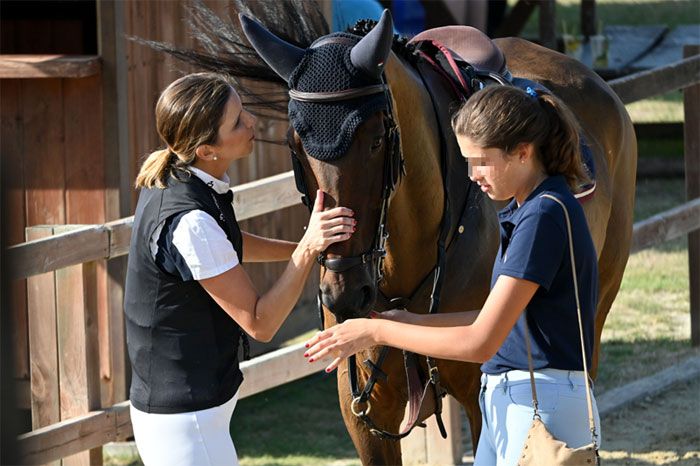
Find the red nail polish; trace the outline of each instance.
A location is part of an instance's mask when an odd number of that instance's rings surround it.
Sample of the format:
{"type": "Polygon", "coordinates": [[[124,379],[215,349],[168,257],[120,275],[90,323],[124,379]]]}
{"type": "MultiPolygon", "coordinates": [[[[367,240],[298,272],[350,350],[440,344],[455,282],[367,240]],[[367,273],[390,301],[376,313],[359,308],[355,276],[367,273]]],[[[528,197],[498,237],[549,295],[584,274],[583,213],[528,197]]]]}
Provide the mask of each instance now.
{"type": "Polygon", "coordinates": [[[310,363],[311,363],[315,360],[312,358],[311,358],[307,361],[310,363]]]}
{"type": "Polygon", "coordinates": [[[326,368],[325,371],[326,373],[330,373],[331,371],[331,369],[330,368],[326,368]]]}
{"type": "Polygon", "coordinates": [[[305,348],[309,348],[309,344],[307,342],[305,345],[305,348]]]}
{"type": "Polygon", "coordinates": [[[308,357],[309,356],[308,353],[304,353],[304,357],[308,357]]]}

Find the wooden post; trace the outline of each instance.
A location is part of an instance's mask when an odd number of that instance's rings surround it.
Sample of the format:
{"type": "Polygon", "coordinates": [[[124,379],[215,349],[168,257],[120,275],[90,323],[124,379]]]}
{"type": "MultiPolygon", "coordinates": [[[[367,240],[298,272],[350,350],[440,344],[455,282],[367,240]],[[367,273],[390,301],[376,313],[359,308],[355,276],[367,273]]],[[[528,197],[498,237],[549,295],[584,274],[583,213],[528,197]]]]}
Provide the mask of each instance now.
{"type": "MultiPolygon", "coordinates": [[[[33,276],[27,279],[27,294],[28,322],[30,357],[31,403],[32,429],[34,430],[60,421],[59,372],[58,367],[58,350],[56,330],[56,303],[54,273],[50,272],[33,276]]],[[[52,235],[53,228],[49,226],[27,227],[26,234],[27,242],[52,235]]],[[[59,461],[50,464],[59,465],[59,461]]]]}
{"type": "MultiPolygon", "coordinates": [[[[82,415],[100,407],[99,354],[97,327],[97,262],[88,262],[28,278],[29,331],[31,360],[32,416],[34,429],[82,415]]],[[[102,452],[101,447],[69,456],[63,460],[63,465],[102,465],[102,452]]],[[[72,226],[47,226],[27,228],[27,240],[37,239],[70,230],[72,226]]],[[[80,248],[80,242],[74,246],[80,248]]]]}
{"type": "Polygon", "coordinates": [[[461,405],[452,397],[448,395],[443,400],[442,418],[448,435],[447,439],[442,438],[434,416],[426,420],[426,428],[415,428],[409,436],[401,440],[402,457],[405,464],[457,465],[462,463],[463,450],[462,439],[462,426],[463,418],[461,405]]]}
{"type": "MultiPolygon", "coordinates": [[[[111,221],[131,215],[131,185],[134,177],[130,170],[128,143],[126,47],[124,43],[124,3],[112,0],[97,1],[98,43],[99,54],[103,61],[102,84],[102,147],[105,171],[105,186],[104,197],[106,221],[111,221]]],[[[126,257],[106,261],[107,286],[106,291],[106,315],[101,316],[101,333],[100,358],[102,406],[110,406],[127,399],[127,363],[123,314],[123,285],[125,281],[126,257]]]]}
{"type": "MultiPolygon", "coordinates": [[[[97,330],[97,264],[93,262],[69,267],[56,271],[57,333],[59,357],[61,413],[61,420],[67,420],[82,415],[100,407],[100,386],[99,353],[97,330]]],[[[102,465],[102,447],[94,449],[66,457],[63,461],[63,465],[102,465]]]]}
{"type": "Polygon", "coordinates": [[[462,433],[462,424],[463,418],[461,405],[452,397],[448,395],[443,400],[443,405],[442,418],[448,435],[447,439],[443,439],[440,433],[435,417],[433,416],[426,421],[427,426],[426,433],[427,445],[429,464],[452,465],[458,465],[462,463],[463,450],[462,433]]]}
{"type": "MultiPolygon", "coordinates": [[[[25,203],[23,173],[25,160],[22,140],[23,122],[21,93],[22,83],[19,79],[0,79],[0,144],[3,197],[2,213],[4,245],[8,246],[24,242],[26,238],[25,227],[25,203]]],[[[7,334],[11,339],[12,357],[16,378],[28,383],[30,373],[26,293],[26,280],[7,279],[4,303],[8,306],[7,310],[9,314],[7,322],[10,328],[7,334]]],[[[28,392],[23,394],[17,386],[16,393],[22,397],[28,397],[28,392]]]]}
{"type": "Polygon", "coordinates": [[[540,0],[539,23],[539,31],[540,41],[542,45],[553,50],[557,50],[556,25],[555,0],[540,0]]]}
{"type": "MultiPolygon", "coordinates": [[[[689,200],[700,197],[700,84],[695,84],[684,89],[684,143],[685,165],[686,198],[689,200]]],[[[689,284],[689,293],[691,325],[691,346],[700,346],[700,231],[695,231],[688,234],[689,284]]],[[[684,50],[684,57],[700,54],[700,45],[685,45],[684,50]]]]}
{"type": "Polygon", "coordinates": [[[595,0],[581,0],[580,15],[581,33],[586,39],[594,35],[603,33],[603,31],[596,31],[596,19],[595,0]]]}
{"type": "Polygon", "coordinates": [[[495,37],[500,37],[519,36],[535,8],[536,4],[535,0],[518,0],[516,4],[511,8],[506,17],[494,34],[495,37]]]}

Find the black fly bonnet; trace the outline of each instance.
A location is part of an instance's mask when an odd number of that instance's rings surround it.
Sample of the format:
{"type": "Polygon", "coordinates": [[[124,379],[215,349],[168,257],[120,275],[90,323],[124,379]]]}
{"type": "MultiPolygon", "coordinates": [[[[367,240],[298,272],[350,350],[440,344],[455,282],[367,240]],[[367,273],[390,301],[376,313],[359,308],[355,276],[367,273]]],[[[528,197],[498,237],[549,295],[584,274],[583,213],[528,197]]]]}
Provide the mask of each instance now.
{"type": "Polygon", "coordinates": [[[336,160],[343,156],[349,148],[357,127],[371,115],[386,108],[388,104],[381,77],[369,76],[354,66],[351,59],[351,50],[361,38],[347,33],[336,33],[315,42],[306,52],[301,62],[289,77],[290,96],[289,107],[289,118],[293,127],[299,136],[307,154],[316,159],[325,161],[336,160]],[[317,94],[340,93],[350,89],[366,89],[367,95],[352,94],[345,99],[320,101],[304,100],[304,95],[310,93],[317,94]]]}

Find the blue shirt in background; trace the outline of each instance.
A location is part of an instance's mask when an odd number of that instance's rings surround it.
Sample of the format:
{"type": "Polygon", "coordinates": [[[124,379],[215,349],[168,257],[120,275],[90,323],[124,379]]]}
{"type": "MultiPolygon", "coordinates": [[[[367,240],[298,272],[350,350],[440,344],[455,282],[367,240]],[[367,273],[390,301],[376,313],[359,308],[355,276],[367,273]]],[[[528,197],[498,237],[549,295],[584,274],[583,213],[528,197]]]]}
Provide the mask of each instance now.
{"type": "Polygon", "coordinates": [[[554,201],[540,196],[546,193],[556,197],[566,205],[572,223],[574,251],[581,306],[587,362],[590,367],[594,335],[594,320],[598,291],[597,256],[582,208],[570,191],[563,175],[549,177],[539,185],[519,208],[515,200],[498,214],[501,232],[501,242],[492,275],[491,288],[495,285],[497,278],[502,275],[529,280],[541,285],[496,354],[480,367],[484,373],[499,374],[509,370],[528,370],[524,325],[526,317],[531,336],[533,369],[553,368],[567,370],[583,370],[578,323],[565,216],[562,207],[554,201]]]}
{"type": "Polygon", "coordinates": [[[332,7],[333,22],[332,29],[335,32],[344,31],[348,28],[354,26],[357,21],[363,19],[372,19],[378,21],[382,16],[383,8],[379,2],[375,0],[333,0],[332,7]]]}

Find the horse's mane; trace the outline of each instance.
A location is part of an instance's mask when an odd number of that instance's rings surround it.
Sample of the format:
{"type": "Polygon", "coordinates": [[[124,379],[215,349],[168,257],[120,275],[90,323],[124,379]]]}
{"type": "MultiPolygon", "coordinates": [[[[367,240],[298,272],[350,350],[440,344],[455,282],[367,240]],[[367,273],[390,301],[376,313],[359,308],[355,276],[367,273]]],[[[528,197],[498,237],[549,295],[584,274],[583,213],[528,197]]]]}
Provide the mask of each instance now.
{"type": "MultiPolygon", "coordinates": [[[[195,43],[193,48],[179,47],[173,44],[134,37],[130,39],[175,57],[175,58],[200,70],[226,74],[232,79],[247,109],[257,116],[269,119],[287,121],[288,88],[286,83],[259,57],[246,38],[237,16],[242,13],[255,18],[269,30],[280,38],[301,48],[308,48],[314,40],[329,33],[329,27],[316,1],[300,0],[269,0],[261,1],[231,0],[227,18],[221,18],[200,0],[194,0],[187,8],[187,22],[195,43]],[[266,83],[265,90],[261,90],[260,83],[266,83]]],[[[394,35],[392,50],[410,62],[414,51],[407,38],[394,35]]],[[[372,20],[360,20],[355,26],[348,28],[347,32],[361,36],[366,35],[377,22],[372,20]]],[[[284,141],[267,141],[284,145],[284,141]]]]}
{"type": "Polygon", "coordinates": [[[257,116],[277,120],[287,120],[287,84],[259,57],[246,38],[237,16],[242,13],[255,18],[277,36],[302,48],[306,48],[316,39],[328,33],[328,26],[317,3],[303,0],[259,1],[231,0],[227,17],[222,19],[200,0],[194,0],[187,8],[187,22],[195,43],[193,48],[180,47],[173,44],[134,37],[130,38],[137,42],[169,55],[200,70],[226,74],[232,79],[247,108],[257,116]],[[256,83],[268,83],[264,91],[256,83]]]}
{"type": "MultiPolygon", "coordinates": [[[[410,37],[396,34],[394,34],[392,44],[392,51],[402,58],[411,63],[415,63],[417,55],[415,53],[415,45],[409,43],[410,37]]],[[[347,28],[346,32],[363,37],[371,31],[378,22],[374,20],[364,19],[359,21],[353,26],[347,28]]]]}

